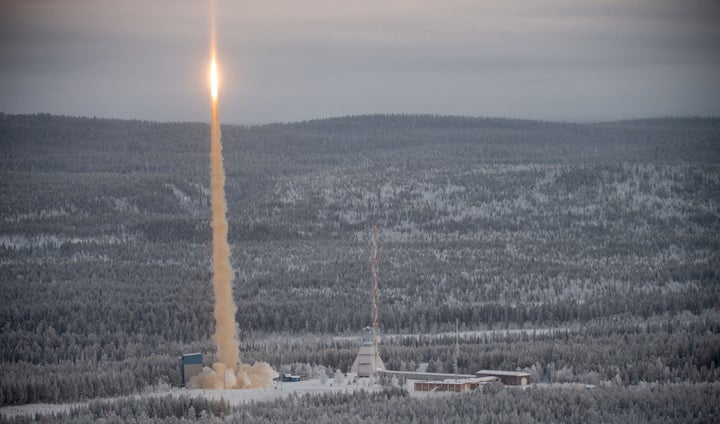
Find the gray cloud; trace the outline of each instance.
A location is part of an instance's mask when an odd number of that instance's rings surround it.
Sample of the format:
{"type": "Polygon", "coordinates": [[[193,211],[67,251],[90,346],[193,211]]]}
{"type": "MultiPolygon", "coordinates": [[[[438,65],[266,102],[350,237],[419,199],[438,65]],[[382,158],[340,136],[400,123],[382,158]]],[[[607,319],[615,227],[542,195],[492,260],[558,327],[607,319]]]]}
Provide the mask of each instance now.
{"type": "MultiPolygon", "coordinates": [[[[709,0],[605,0],[601,1],[551,0],[540,2],[513,0],[370,0],[361,2],[341,0],[249,0],[242,2],[217,0],[221,80],[221,111],[224,122],[266,122],[374,112],[400,112],[503,116],[569,120],[595,120],[664,115],[720,115],[720,35],[717,3],[709,0]]],[[[208,120],[207,67],[209,36],[209,3],[185,0],[102,2],[87,0],[0,0],[0,110],[7,112],[43,112],[166,120],[208,120]]]]}

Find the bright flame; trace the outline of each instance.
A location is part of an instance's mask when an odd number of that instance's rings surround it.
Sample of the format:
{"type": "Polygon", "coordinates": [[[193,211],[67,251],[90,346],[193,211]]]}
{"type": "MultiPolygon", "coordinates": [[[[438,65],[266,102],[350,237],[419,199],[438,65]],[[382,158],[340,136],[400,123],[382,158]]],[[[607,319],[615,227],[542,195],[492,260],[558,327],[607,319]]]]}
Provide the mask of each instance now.
{"type": "Polygon", "coordinates": [[[211,91],[211,95],[213,99],[217,99],[218,95],[218,82],[217,67],[216,62],[214,56],[211,61],[211,70],[210,79],[211,91]]]}

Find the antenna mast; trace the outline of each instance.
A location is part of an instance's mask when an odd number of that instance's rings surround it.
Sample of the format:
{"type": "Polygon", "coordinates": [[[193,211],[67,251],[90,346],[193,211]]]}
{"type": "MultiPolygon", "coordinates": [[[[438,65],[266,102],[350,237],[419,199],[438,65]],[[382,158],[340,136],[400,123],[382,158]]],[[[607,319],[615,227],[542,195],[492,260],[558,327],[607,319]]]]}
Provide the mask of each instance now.
{"type": "Polygon", "coordinates": [[[459,321],[460,320],[456,319],[456,330],[455,341],[454,368],[453,370],[455,375],[457,375],[458,371],[459,346],[459,321]]]}
{"type": "Polygon", "coordinates": [[[374,224],[371,229],[371,274],[372,326],[368,326],[363,329],[363,343],[357,356],[351,368],[351,372],[355,372],[360,377],[367,377],[376,375],[378,372],[386,369],[378,351],[379,331],[379,323],[378,318],[379,314],[378,299],[379,295],[377,271],[377,229],[374,224]]]}
{"type": "Polygon", "coordinates": [[[378,308],[378,300],[379,294],[378,287],[377,264],[377,239],[376,237],[377,229],[374,224],[371,229],[371,257],[372,289],[371,295],[372,301],[372,324],[373,344],[375,349],[375,355],[378,355],[377,346],[377,341],[379,328],[378,317],[379,313],[378,308]]]}

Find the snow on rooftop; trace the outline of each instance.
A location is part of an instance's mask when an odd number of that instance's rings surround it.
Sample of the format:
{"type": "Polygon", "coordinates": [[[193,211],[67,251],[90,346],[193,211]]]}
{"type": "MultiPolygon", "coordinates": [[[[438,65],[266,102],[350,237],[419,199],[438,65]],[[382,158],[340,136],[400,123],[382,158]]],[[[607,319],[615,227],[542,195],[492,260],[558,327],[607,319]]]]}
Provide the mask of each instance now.
{"type": "Polygon", "coordinates": [[[529,376],[530,374],[526,372],[505,371],[493,370],[481,370],[476,372],[476,374],[498,375],[507,376],[511,376],[522,377],[529,376]]]}

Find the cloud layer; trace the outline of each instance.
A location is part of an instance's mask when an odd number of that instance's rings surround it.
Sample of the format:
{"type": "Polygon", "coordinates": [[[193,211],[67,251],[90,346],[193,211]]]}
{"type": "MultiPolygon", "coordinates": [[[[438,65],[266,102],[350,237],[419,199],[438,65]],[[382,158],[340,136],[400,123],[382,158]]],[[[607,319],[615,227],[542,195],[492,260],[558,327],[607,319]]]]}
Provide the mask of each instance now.
{"type": "MultiPolygon", "coordinates": [[[[382,112],[480,115],[569,120],[595,120],[666,115],[720,115],[720,19],[720,8],[712,0],[603,0],[599,1],[553,0],[538,2],[511,0],[371,0],[362,2],[343,0],[217,0],[223,121],[236,123],[286,121],[351,114],[382,112]]],[[[209,121],[207,75],[210,11],[209,1],[175,0],[100,2],[88,0],[0,0],[0,110],[8,113],[37,112],[162,120],[209,121]]]]}

